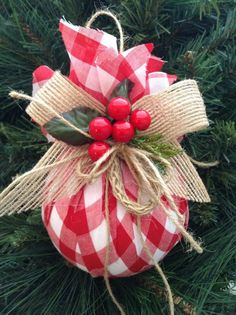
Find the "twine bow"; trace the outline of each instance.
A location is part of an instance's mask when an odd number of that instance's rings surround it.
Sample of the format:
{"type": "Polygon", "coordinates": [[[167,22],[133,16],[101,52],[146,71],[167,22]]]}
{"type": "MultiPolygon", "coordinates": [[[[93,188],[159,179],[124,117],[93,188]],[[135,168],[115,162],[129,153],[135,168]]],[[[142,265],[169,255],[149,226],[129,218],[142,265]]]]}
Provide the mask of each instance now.
{"type": "Polygon", "coordinates": [[[76,170],[78,176],[83,179],[86,184],[96,179],[105,172],[107,172],[107,176],[111,185],[114,196],[125,206],[128,212],[141,216],[150,213],[158,203],[164,187],[161,187],[163,183],[154,176],[154,172],[158,172],[160,178],[161,176],[153,163],[150,163],[150,158],[162,162],[167,168],[171,167],[169,162],[165,159],[153,154],[136,148],[130,147],[124,144],[116,144],[98,161],[90,172],[91,173],[85,173],[81,170],[82,164],[79,160],[76,170]],[[149,197],[145,204],[131,200],[127,195],[123,183],[121,167],[121,161],[124,161],[129,168],[140,190],[145,191],[149,197]]]}

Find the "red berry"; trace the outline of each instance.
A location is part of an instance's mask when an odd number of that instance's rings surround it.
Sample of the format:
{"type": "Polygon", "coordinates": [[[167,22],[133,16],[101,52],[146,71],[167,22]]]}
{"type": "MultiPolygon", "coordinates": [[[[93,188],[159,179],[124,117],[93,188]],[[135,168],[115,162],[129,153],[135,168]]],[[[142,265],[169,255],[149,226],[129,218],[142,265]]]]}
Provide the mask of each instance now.
{"type": "Polygon", "coordinates": [[[102,157],[109,149],[110,148],[109,144],[108,144],[104,142],[99,142],[97,141],[89,145],[88,149],[88,153],[92,161],[96,161],[102,157]]]}
{"type": "Polygon", "coordinates": [[[112,125],[110,121],[106,118],[102,117],[96,117],[90,122],[89,127],[89,132],[92,137],[96,140],[102,141],[107,139],[111,135],[112,131],[112,125]]]}
{"type": "Polygon", "coordinates": [[[116,97],[112,99],[108,105],[107,110],[108,115],[114,119],[119,121],[122,120],[126,119],[130,113],[131,109],[131,106],[129,102],[126,98],[122,97],[116,97]]]}
{"type": "Polygon", "coordinates": [[[134,128],[138,129],[139,130],[147,130],[151,123],[151,118],[150,114],[146,111],[141,109],[137,109],[133,111],[130,118],[130,121],[134,128]]]}
{"type": "Polygon", "coordinates": [[[112,132],[112,136],[114,140],[118,142],[122,142],[126,143],[130,141],[133,138],[134,134],[134,129],[132,125],[129,122],[125,121],[118,121],[113,124],[112,132]]]}

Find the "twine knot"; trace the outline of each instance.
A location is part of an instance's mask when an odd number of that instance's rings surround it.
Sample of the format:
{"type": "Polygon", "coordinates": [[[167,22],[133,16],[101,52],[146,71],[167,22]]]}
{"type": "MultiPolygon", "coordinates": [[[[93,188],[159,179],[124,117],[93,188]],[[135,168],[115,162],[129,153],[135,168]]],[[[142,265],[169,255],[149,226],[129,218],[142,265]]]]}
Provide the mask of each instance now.
{"type": "MultiPolygon", "coordinates": [[[[83,169],[87,170],[86,166],[83,160],[78,161],[76,169],[76,173],[79,178],[83,180],[83,184],[87,184],[93,182],[101,175],[105,173],[112,188],[112,191],[114,195],[126,208],[128,212],[140,216],[150,213],[160,202],[160,198],[162,194],[168,194],[169,189],[166,184],[168,176],[171,170],[171,165],[167,159],[161,157],[123,143],[117,143],[112,146],[94,165],[90,171],[83,171],[83,169]],[[127,166],[134,179],[135,183],[138,188],[139,201],[131,199],[127,194],[124,187],[122,175],[122,162],[124,162],[127,166]],[[155,160],[163,165],[165,170],[164,174],[162,174],[157,165],[154,164],[151,159],[155,160]],[[143,195],[145,195],[145,201],[141,200],[143,195]]],[[[178,214],[182,221],[182,215],[178,213],[178,214]]],[[[84,150],[88,150],[85,147],[84,150]]]]}

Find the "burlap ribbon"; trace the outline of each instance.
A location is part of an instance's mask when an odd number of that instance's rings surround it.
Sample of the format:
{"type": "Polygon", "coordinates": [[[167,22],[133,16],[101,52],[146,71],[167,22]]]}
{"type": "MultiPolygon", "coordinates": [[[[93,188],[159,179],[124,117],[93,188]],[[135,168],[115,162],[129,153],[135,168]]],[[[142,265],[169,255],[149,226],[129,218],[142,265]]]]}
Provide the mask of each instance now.
{"type": "MultiPolygon", "coordinates": [[[[201,202],[209,202],[210,198],[200,178],[188,156],[183,152],[167,161],[162,158],[136,148],[126,145],[115,144],[102,159],[94,163],[89,158],[87,152],[87,145],[75,147],[56,141],[35,166],[32,170],[15,179],[0,195],[0,215],[16,213],[41,206],[42,203],[60,199],[65,196],[70,196],[76,193],[81,187],[106,171],[109,175],[110,182],[114,194],[124,205],[127,209],[141,215],[148,213],[157,205],[161,194],[175,195],[190,200],[201,202]],[[134,177],[141,192],[149,197],[146,204],[138,203],[128,199],[124,189],[120,167],[120,160],[125,161],[134,177]],[[162,177],[154,165],[153,160],[161,160],[167,167],[166,175],[162,177]]],[[[162,141],[170,142],[180,148],[176,139],[187,133],[199,130],[208,126],[208,122],[203,101],[195,81],[191,80],[185,80],[171,86],[159,94],[145,96],[132,105],[133,109],[142,108],[148,111],[152,118],[152,123],[149,129],[139,133],[139,136],[158,134],[162,135],[162,141]]],[[[55,72],[54,76],[40,89],[33,99],[28,97],[31,101],[26,111],[38,124],[42,126],[54,117],[80,106],[86,106],[96,110],[105,116],[105,107],[86,92],[71,82],[59,72],[55,72]]]]}

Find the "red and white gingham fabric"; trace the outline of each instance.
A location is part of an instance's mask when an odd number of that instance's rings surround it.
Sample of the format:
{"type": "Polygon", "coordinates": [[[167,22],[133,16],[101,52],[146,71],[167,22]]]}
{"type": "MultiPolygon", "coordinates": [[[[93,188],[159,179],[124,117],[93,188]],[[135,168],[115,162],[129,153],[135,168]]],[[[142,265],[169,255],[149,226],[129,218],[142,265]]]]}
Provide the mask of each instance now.
{"type": "MultiPolygon", "coordinates": [[[[134,85],[132,90],[129,96],[132,104],[146,94],[157,93],[166,88],[178,78],[174,75],[170,75],[160,71],[164,63],[161,59],[151,55],[153,48],[153,44],[145,44],[134,47],[122,53],[118,53],[117,46],[115,37],[102,31],[86,28],[79,26],[75,26],[61,19],[59,26],[60,31],[71,62],[69,79],[75,83],[101,102],[106,106],[112,92],[117,85],[125,79],[131,80],[134,85]]],[[[33,76],[33,94],[52,76],[53,71],[46,66],[41,66],[34,71],[33,76]]]]}
{"type": "MultiPolygon", "coordinates": [[[[160,71],[164,63],[161,59],[151,55],[153,44],[139,45],[122,53],[118,53],[116,39],[111,35],[101,31],[75,26],[61,19],[59,28],[71,61],[69,79],[82,88],[106,106],[113,90],[123,79],[130,79],[134,85],[129,96],[132,104],[146,94],[157,93],[166,88],[176,80],[176,76],[167,74],[160,71]]],[[[93,183],[86,185],[75,195],[43,205],[42,212],[43,222],[54,245],[63,256],[74,265],[96,277],[104,275],[104,264],[107,234],[104,206],[105,173],[93,183]]],[[[108,269],[111,277],[126,277],[152,267],[153,263],[146,254],[139,236],[135,216],[128,213],[119,201],[114,197],[109,187],[110,249],[110,259],[108,269]]],[[[160,261],[173,247],[182,238],[175,226],[158,206],[151,214],[143,216],[141,222],[142,235],[156,262],[160,261]]],[[[40,66],[33,74],[33,95],[52,76],[53,71],[45,66],[40,66]]],[[[136,201],[137,195],[137,188],[134,180],[126,165],[122,163],[123,182],[127,194],[136,201]]],[[[180,213],[184,214],[186,225],[188,220],[188,201],[175,196],[174,199],[180,213]]],[[[43,130],[50,142],[55,140],[43,130]]],[[[163,195],[162,200],[168,208],[168,203],[163,195]]]]}
{"type": "MultiPolygon", "coordinates": [[[[46,205],[43,209],[43,220],[49,235],[54,245],[65,258],[74,265],[85,271],[90,273],[93,277],[102,276],[104,272],[105,253],[107,244],[107,231],[105,213],[104,198],[105,175],[98,178],[96,182],[85,186],[74,196],[46,205]]],[[[108,268],[110,277],[124,277],[132,275],[145,270],[151,267],[153,263],[147,255],[139,235],[135,216],[128,213],[122,205],[113,195],[109,186],[109,210],[110,232],[110,256],[108,268]]],[[[143,216],[141,220],[141,224],[142,236],[154,259],[157,262],[164,258],[165,256],[181,238],[181,236],[172,222],[165,214],[161,208],[157,207],[151,214],[143,216]]],[[[123,163],[122,168],[124,185],[127,193],[130,198],[136,199],[137,195],[137,188],[132,176],[127,168],[123,163]]],[[[188,205],[187,201],[181,198],[175,197],[174,200],[179,210],[185,217],[186,225],[188,220],[188,205]]],[[[169,207],[168,203],[163,196],[163,201],[166,207],[169,207]]],[[[175,212],[172,212],[173,217],[177,217],[175,212]]]]}

